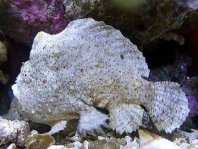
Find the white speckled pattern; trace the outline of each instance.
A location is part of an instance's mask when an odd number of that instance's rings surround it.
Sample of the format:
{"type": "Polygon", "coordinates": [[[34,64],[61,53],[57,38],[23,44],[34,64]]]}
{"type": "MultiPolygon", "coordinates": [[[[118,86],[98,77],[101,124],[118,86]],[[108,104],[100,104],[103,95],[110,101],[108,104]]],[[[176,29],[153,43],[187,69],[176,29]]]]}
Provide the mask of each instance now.
{"type": "Polygon", "coordinates": [[[104,124],[108,117],[96,110],[95,106],[105,108],[110,111],[110,126],[118,132],[131,132],[137,129],[141,125],[143,110],[142,105],[147,109],[154,123],[159,130],[163,130],[170,132],[179,127],[185,120],[189,112],[187,99],[178,84],[170,82],[156,82],[158,83],[149,82],[141,77],[149,77],[149,69],[142,54],[137,47],[121,34],[121,32],[110,26],[104,24],[104,22],[98,22],[90,18],[72,21],[61,33],[54,35],[50,35],[40,31],[35,38],[30,55],[29,61],[25,62],[21,68],[21,72],[17,78],[16,83],[13,87],[14,92],[22,107],[23,112],[26,117],[33,121],[41,123],[52,124],[58,121],[80,118],[80,123],[78,128],[83,132],[83,126],[86,126],[85,130],[89,132],[104,124]],[[125,120],[130,123],[128,128],[120,125],[126,125],[125,120]],[[90,128],[87,121],[89,120],[89,112],[90,114],[90,128]],[[117,119],[120,119],[120,123],[116,123],[117,119]],[[102,120],[95,120],[100,117],[102,120]],[[94,124],[91,123],[95,119],[94,124]]]}

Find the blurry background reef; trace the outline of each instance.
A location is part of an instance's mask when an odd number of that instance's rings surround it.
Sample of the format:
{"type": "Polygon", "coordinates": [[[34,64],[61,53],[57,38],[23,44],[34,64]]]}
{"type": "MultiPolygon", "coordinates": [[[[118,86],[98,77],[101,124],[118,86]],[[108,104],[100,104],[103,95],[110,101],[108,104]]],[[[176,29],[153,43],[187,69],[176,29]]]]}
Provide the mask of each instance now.
{"type": "MultiPolygon", "coordinates": [[[[144,47],[149,45],[150,43],[160,39],[169,40],[174,40],[181,44],[184,42],[178,31],[186,18],[190,12],[195,11],[198,7],[198,2],[194,0],[189,1],[185,0],[118,0],[85,0],[81,1],[71,0],[33,0],[1,0],[0,5],[0,15],[1,19],[0,24],[0,29],[7,35],[23,43],[31,45],[34,37],[40,30],[50,33],[57,33],[64,29],[69,22],[70,21],[79,18],[88,17],[92,17],[97,20],[103,20],[107,24],[111,25],[120,30],[136,44],[144,47]]],[[[188,29],[182,29],[187,32],[198,27],[193,23],[197,23],[195,17],[191,17],[191,21],[188,22],[194,25],[188,25],[188,29]]]]}

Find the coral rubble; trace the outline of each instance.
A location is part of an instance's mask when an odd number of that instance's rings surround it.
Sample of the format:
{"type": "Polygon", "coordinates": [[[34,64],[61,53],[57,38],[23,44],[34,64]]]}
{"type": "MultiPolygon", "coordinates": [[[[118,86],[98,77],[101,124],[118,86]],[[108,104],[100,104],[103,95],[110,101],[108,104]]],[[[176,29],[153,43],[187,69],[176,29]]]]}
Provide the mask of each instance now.
{"type": "Polygon", "coordinates": [[[29,134],[30,132],[29,126],[27,122],[21,121],[16,120],[12,121],[4,119],[1,116],[0,118],[0,145],[7,143],[10,141],[14,142],[20,145],[24,145],[25,141],[25,140],[29,134]]]}

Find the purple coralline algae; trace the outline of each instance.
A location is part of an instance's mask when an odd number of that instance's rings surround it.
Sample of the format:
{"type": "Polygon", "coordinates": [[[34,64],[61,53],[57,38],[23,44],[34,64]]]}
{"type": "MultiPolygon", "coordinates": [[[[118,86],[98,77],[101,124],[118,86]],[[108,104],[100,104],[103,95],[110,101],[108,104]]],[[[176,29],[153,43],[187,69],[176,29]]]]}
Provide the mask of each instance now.
{"type": "Polygon", "coordinates": [[[194,116],[198,115],[198,100],[193,96],[187,96],[189,104],[189,108],[190,110],[189,115],[190,117],[194,117],[194,116]]]}
{"type": "Polygon", "coordinates": [[[34,26],[41,26],[45,23],[47,23],[46,26],[48,30],[54,33],[56,33],[58,32],[65,27],[67,23],[64,18],[64,7],[60,1],[58,0],[45,0],[37,1],[39,0],[34,1],[26,0],[13,0],[13,2],[11,4],[11,8],[10,10],[11,12],[17,14],[15,15],[21,18],[21,19],[29,25],[34,26]]]}
{"type": "Polygon", "coordinates": [[[4,31],[5,31],[6,34],[11,35],[16,39],[24,43],[26,43],[30,44],[32,41],[36,33],[40,31],[46,31],[46,32],[54,34],[59,32],[63,30],[69,22],[64,16],[65,10],[62,0],[11,0],[9,1],[1,2],[0,5],[0,18],[5,18],[0,21],[0,29],[4,31]],[[8,20],[9,21],[5,21],[5,19],[8,20]]]}

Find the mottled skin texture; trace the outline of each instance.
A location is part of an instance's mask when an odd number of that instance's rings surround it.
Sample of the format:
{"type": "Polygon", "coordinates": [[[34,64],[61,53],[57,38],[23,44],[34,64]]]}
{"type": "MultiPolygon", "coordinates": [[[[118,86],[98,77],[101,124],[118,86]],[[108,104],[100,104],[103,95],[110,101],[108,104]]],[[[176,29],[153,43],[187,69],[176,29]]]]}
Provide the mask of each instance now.
{"type": "Polygon", "coordinates": [[[89,133],[92,134],[94,130],[101,131],[100,125],[104,125],[109,116],[97,111],[95,107],[100,107],[108,109],[110,113],[109,117],[111,128],[115,129],[118,133],[131,132],[139,128],[142,123],[143,111],[142,105],[147,109],[153,121],[158,129],[170,132],[179,127],[183,122],[188,114],[188,101],[178,84],[170,82],[149,82],[141,77],[148,77],[149,73],[148,67],[142,54],[135,45],[131,43],[128,39],[124,38],[121,33],[110,26],[106,25],[102,22],[98,22],[90,18],[86,19],[82,19],[71,22],[64,31],[55,35],[50,35],[43,32],[38,33],[34,40],[29,61],[25,62],[13,88],[14,93],[22,107],[23,112],[26,117],[33,121],[52,125],[56,122],[63,120],[68,120],[80,117],[78,129],[83,134],[89,133]]]}

